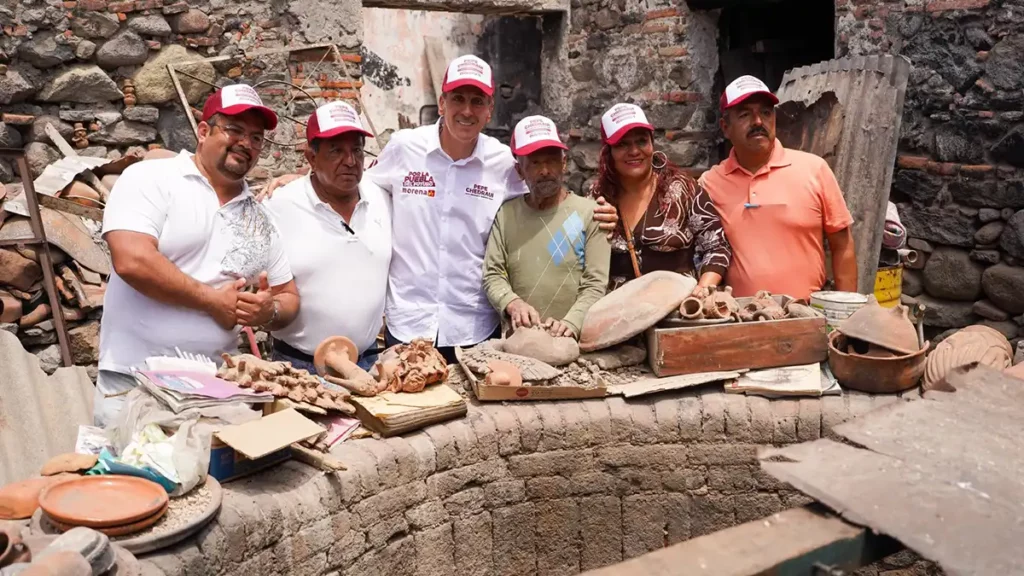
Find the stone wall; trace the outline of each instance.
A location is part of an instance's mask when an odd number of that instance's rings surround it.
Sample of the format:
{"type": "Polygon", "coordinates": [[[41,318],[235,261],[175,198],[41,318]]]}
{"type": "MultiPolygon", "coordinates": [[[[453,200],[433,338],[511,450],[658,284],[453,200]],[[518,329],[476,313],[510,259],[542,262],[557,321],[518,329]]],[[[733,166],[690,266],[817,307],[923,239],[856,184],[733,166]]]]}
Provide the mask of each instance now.
{"type": "Polygon", "coordinates": [[[570,187],[577,192],[588,187],[597,167],[600,147],[600,115],[615,103],[623,101],[640,104],[656,129],[656,145],[679,165],[684,167],[707,166],[717,161],[714,154],[717,99],[713,96],[715,77],[718,70],[717,11],[691,11],[683,1],[658,0],[643,3],[637,0],[573,0],[567,22],[553,23],[549,26],[560,33],[546,36],[545,43],[554,44],[560,38],[560,44],[546,46],[543,75],[543,110],[570,133],[572,152],[570,187]]]}
{"type": "Polygon", "coordinates": [[[333,451],[349,470],[327,475],[292,461],[252,477],[225,484],[224,505],[216,521],[190,541],[144,558],[147,575],[380,575],[397,576],[571,574],[606,565],[809,502],[807,498],[762,472],[756,461],[757,447],[806,441],[829,435],[837,424],[877,407],[911,398],[848,393],[843,397],[774,401],[711,390],[632,400],[617,398],[581,401],[471,404],[467,417],[398,438],[347,441],[333,451]]]}
{"type": "MultiPolygon", "coordinates": [[[[116,158],[132,147],[160,147],[194,149],[194,136],[164,66],[215,56],[237,55],[241,50],[256,51],[333,41],[352,54],[349,59],[357,63],[362,34],[361,4],[354,0],[327,3],[315,1],[142,0],[110,1],[1,0],[0,11],[0,147],[25,147],[34,177],[60,156],[42,130],[46,122],[55,124],[69,142],[76,122],[88,131],[88,146],[78,151],[83,155],[116,158]],[[134,106],[124,94],[134,91],[134,106]]],[[[245,61],[233,60],[189,66],[185,71],[205,82],[180,77],[191,106],[200,108],[211,88],[208,84],[298,79],[313,96],[354,97],[353,86],[329,63],[320,68],[318,76],[307,81],[306,73],[317,63],[272,56],[245,61]]],[[[252,175],[256,181],[298,166],[300,157],[292,146],[271,146],[252,175]]],[[[282,102],[292,95],[285,85],[277,83],[259,89],[268,102],[282,102]]],[[[284,143],[295,143],[296,124],[286,119],[271,139],[284,143]]],[[[0,182],[11,182],[15,175],[12,166],[0,160],[0,182]]],[[[307,99],[288,108],[303,120],[311,107],[307,99]]]]}
{"type": "Polygon", "coordinates": [[[925,256],[915,270],[904,271],[903,292],[930,307],[926,319],[933,334],[979,322],[991,326],[1016,341],[1020,325],[1024,324],[1024,170],[1024,2],[1017,0],[911,0],[885,1],[838,0],[838,55],[889,53],[906,55],[913,62],[891,195],[911,238],[910,244],[925,256]]]}

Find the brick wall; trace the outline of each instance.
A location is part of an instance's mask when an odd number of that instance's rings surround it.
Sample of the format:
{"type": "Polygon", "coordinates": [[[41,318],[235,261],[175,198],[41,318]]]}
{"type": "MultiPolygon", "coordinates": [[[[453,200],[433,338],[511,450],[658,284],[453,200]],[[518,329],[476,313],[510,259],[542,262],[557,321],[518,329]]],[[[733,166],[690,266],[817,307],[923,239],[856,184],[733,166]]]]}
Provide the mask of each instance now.
{"type": "Polygon", "coordinates": [[[327,475],[292,461],[251,478],[226,484],[223,507],[217,520],[193,540],[145,558],[146,574],[175,576],[292,574],[299,575],[474,575],[575,574],[806,503],[808,499],[762,472],[755,461],[758,446],[787,444],[827,436],[836,424],[901,398],[848,393],[844,397],[776,401],[710,391],[626,402],[620,398],[565,402],[470,405],[468,417],[394,439],[349,441],[334,450],[349,470],[327,475]]]}
{"type": "Polygon", "coordinates": [[[905,271],[904,294],[919,299],[931,309],[926,319],[931,336],[979,322],[999,330],[1015,343],[1024,320],[1024,267],[1024,97],[1024,4],[1018,0],[906,0],[877,2],[838,0],[837,5],[838,55],[889,53],[906,55],[913,63],[906,103],[891,197],[897,204],[914,246],[924,255],[916,270],[905,271]]]}

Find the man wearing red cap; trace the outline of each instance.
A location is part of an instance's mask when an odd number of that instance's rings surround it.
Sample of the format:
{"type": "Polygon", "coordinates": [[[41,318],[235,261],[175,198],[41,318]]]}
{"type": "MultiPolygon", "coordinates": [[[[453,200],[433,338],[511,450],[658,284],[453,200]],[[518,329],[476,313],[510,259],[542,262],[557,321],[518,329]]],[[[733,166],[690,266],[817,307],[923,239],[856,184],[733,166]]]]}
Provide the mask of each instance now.
{"type": "Polygon", "coordinates": [[[563,185],[567,148],[562,142],[553,121],[542,116],[529,116],[515,126],[511,147],[517,159],[516,169],[529,189],[529,194],[518,197],[504,204],[497,213],[488,241],[484,261],[483,285],[488,299],[497,312],[506,314],[513,330],[520,327],[543,327],[553,336],[578,338],[586,314],[590,307],[605,294],[609,276],[610,244],[593,217],[597,202],[571,194],[563,185]]]}
{"type": "Polygon", "coordinates": [[[273,214],[282,234],[286,253],[303,303],[295,321],[282,329],[274,331],[273,359],[290,361],[294,366],[315,372],[312,354],[324,339],[339,335],[349,337],[361,352],[359,363],[365,370],[371,367],[376,355],[367,352],[374,344],[381,327],[392,251],[390,197],[372,182],[362,180],[365,138],[373,135],[362,127],[357,111],[347,103],[336,101],[320,106],[308,119],[306,133],[308,146],[304,154],[312,169],[308,175],[277,190],[265,204],[273,214]]]}
{"type": "Polygon", "coordinates": [[[130,369],[143,367],[147,356],[175,355],[175,348],[215,358],[223,351],[236,351],[239,326],[283,327],[295,317],[300,303],[279,235],[267,212],[255,201],[245,182],[245,175],[255,166],[264,145],[264,131],[274,129],[278,119],[250,86],[239,84],[221,88],[207,99],[198,129],[198,146],[194,155],[184,151],[172,158],[146,161],[130,166],[116,182],[104,212],[103,236],[109,245],[113,268],[106,293],[100,337],[100,352],[95,419],[101,426],[115,418],[125,394],[136,385],[130,369]]]}
{"type": "Polygon", "coordinates": [[[763,82],[753,76],[742,76],[728,85],[720,100],[722,130],[733,146],[730,156],[701,177],[701,182],[717,208],[733,252],[733,261],[726,278],[736,296],[751,296],[760,289],[804,300],[826,283],[824,240],[827,236],[832,255],[833,274],[836,290],[857,291],[857,266],[851,227],[853,220],[832,170],[821,157],[786,148],[776,139],[775,110],[778,100],[763,82]]]}

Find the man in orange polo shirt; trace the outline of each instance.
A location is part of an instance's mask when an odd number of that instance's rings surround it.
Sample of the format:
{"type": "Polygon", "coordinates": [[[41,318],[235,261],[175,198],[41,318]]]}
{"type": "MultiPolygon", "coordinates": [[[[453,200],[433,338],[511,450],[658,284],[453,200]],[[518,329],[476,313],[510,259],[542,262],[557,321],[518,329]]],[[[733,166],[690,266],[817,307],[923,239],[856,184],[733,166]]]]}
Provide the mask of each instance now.
{"type": "Polygon", "coordinates": [[[751,76],[743,76],[730,83],[721,97],[721,128],[733,147],[728,158],[704,174],[700,180],[717,208],[727,237],[733,248],[733,261],[726,280],[737,296],[752,296],[758,289],[805,299],[813,292],[822,289],[826,281],[824,240],[826,236],[832,253],[833,276],[837,291],[857,291],[857,267],[851,227],[853,220],[831,169],[821,157],[786,148],[775,137],[775,110],[778,100],[761,80],[751,76]]]}

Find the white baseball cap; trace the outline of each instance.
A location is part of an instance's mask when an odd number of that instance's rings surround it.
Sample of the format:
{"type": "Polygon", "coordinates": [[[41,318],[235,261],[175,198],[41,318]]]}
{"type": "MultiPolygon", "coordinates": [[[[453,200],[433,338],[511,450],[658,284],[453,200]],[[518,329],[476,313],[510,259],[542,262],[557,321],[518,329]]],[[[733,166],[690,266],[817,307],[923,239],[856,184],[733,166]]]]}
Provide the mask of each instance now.
{"type": "Polygon", "coordinates": [[[607,144],[614,145],[628,132],[635,128],[643,128],[653,131],[653,127],[640,107],[633,104],[620,103],[613,106],[602,115],[601,122],[601,132],[602,138],[607,144]]]}
{"type": "Polygon", "coordinates": [[[547,147],[554,147],[567,150],[567,146],[560,140],[556,126],[552,120],[540,115],[526,117],[519,121],[514,129],[511,141],[511,147],[514,154],[518,156],[528,155],[539,149],[547,147]]]}
{"type": "Polygon", "coordinates": [[[442,92],[446,93],[462,86],[475,86],[489,96],[493,94],[493,79],[491,67],[483,60],[473,55],[465,55],[452,60],[445,73],[442,84],[442,92]]]}
{"type": "Polygon", "coordinates": [[[277,115],[269,107],[265,106],[255,89],[245,84],[234,84],[220,88],[212,95],[205,102],[201,119],[206,123],[214,114],[237,115],[252,109],[259,111],[265,120],[265,129],[270,130],[275,129],[278,122],[277,115]]]}
{"type": "Polygon", "coordinates": [[[754,76],[746,75],[736,79],[727,86],[720,99],[720,109],[723,111],[741,103],[750,97],[757,94],[764,94],[770,97],[774,104],[778,104],[779,100],[769,89],[765,83],[754,76]]]}
{"type": "Polygon", "coordinates": [[[311,143],[315,138],[330,138],[346,132],[355,131],[367,136],[374,136],[362,126],[359,116],[355,109],[347,103],[340,101],[334,101],[323,105],[316,109],[307,122],[306,130],[307,142],[311,143]]]}

